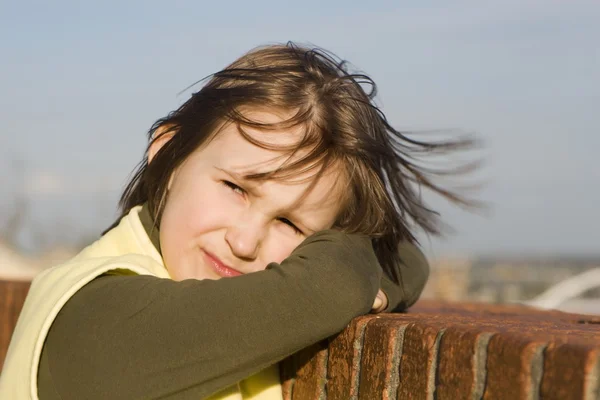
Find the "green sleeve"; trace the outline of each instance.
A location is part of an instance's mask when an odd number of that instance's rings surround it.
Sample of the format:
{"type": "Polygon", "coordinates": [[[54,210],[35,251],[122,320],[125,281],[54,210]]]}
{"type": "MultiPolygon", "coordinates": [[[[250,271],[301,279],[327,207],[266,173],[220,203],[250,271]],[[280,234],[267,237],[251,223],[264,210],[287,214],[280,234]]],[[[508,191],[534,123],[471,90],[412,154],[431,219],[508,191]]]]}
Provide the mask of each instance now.
{"type": "Polygon", "coordinates": [[[414,304],[418,299],[421,294],[428,279],[430,269],[429,264],[425,256],[417,246],[408,242],[402,242],[399,246],[399,253],[401,262],[398,266],[398,274],[401,278],[400,284],[393,283],[384,273],[381,282],[381,288],[388,298],[388,305],[384,312],[398,311],[402,311],[414,304]]]}
{"type": "Polygon", "coordinates": [[[355,317],[369,312],[380,285],[381,269],[367,237],[324,231],[311,236],[280,264],[270,264],[266,270],[237,277],[218,280],[188,280],[180,282],[147,276],[103,276],[86,285],[67,302],[53,323],[44,346],[38,375],[40,399],[66,398],[89,399],[200,399],[231,385],[275,363],[309,345],[339,332],[355,317]]]}

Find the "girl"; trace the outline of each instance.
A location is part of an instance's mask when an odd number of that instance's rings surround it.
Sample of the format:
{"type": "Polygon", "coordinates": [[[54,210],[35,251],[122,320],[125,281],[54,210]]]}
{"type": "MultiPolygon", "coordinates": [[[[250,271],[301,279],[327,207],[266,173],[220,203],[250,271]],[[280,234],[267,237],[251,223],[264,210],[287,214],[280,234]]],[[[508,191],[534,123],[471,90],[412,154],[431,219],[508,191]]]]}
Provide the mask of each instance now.
{"type": "Polygon", "coordinates": [[[376,87],[367,76],[348,73],[344,64],[324,51],[287,44],[256,48],[213,76],[187,103],[152,125],[146,156],[121,197],[122,217],[109,231],[69,262],[43,272],[33,282],[13,337],[0,382],[0,399],[176,399],[223,398],[281,399],[277,362],[295,352],[342,330],[352,318],[366,313],[405,309],[417,300],[428,277],[428,264],[415,244],[414,228],[437,234],[436,214],[422,204],[416,183],[457,201],[461,199],[433,184],[426,173],[411,160],[422,153],[446,149],[458,143],[425,143],[412,140],[393,129],[372,102],[376,87]],[[371,85],[373,90],[366,94],[362,86],[371,85]]]}

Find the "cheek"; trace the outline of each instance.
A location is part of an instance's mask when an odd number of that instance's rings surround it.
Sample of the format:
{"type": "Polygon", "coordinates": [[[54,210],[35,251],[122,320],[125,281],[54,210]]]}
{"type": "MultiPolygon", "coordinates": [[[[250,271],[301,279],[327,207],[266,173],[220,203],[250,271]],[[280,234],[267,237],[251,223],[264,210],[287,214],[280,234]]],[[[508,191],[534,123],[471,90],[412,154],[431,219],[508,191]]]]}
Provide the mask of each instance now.
{"type": "Polygon", "coordinates": [[[204,233],[223,228],[227,224],[230,213],[223,205],[224,203],[216,187],[204,183],[204,185],[189,185],[185,191],[173,191],[168,198],[161,223],[161,238],[165,238],[165,244],[181,247],[188,246],[204,233]]]}

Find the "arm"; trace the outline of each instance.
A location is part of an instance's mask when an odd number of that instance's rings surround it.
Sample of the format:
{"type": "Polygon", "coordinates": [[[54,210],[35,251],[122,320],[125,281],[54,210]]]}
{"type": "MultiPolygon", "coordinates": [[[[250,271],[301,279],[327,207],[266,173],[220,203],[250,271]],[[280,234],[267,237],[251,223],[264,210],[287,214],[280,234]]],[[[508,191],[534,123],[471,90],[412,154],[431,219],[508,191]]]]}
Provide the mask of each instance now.
{"type": "Polygon", "coordinates": [[[48,387],[48,379],[40,377],[40,394],[54,390],[64,398],[108,398],[119,399],[142,398],[202,398],[239,381],[305,347],[340,331],[356,316],[369,312],[379,286],[381,271],[368,238],[325,230],[308,238],[281,265],[272,264],[264,271],[216,281],[206,280],[190,280],[179,282],[145,276],[108,276],[99,278],[84,287],[66,304],[57,317],[49,333],[42,358],[47,362],[53,388],[48,387]]]}
{"type": "Polygon", "coordinates": [[[383,312],[402,311],[413,305],[418,299],[421,294],[428,279],[430,269],[429,264],[425,256],[417,246],[408,242],[401,242],[398,249],[400,256],[401,262],[398,266],[398,274],[401,278],[400,284],[393,283],[384,273],[381,280],[381,290],[387,298],[387,305],[381,310],[375,310],[378,312],[383,312]]]}

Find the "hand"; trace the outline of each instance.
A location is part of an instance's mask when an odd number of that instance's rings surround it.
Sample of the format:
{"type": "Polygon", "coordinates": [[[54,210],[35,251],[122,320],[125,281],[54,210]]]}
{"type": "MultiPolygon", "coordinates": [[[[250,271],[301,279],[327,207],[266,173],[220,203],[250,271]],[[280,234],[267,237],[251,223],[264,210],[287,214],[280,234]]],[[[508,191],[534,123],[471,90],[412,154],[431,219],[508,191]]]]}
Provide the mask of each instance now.
{"type": "Polygon", "coordinates": [[[380,289],[378,292],[373,304],[371,311],[371,313],[379,313],[386,309],[388,305],[388,301],[387,297],[384,292],[380,289]]]}

